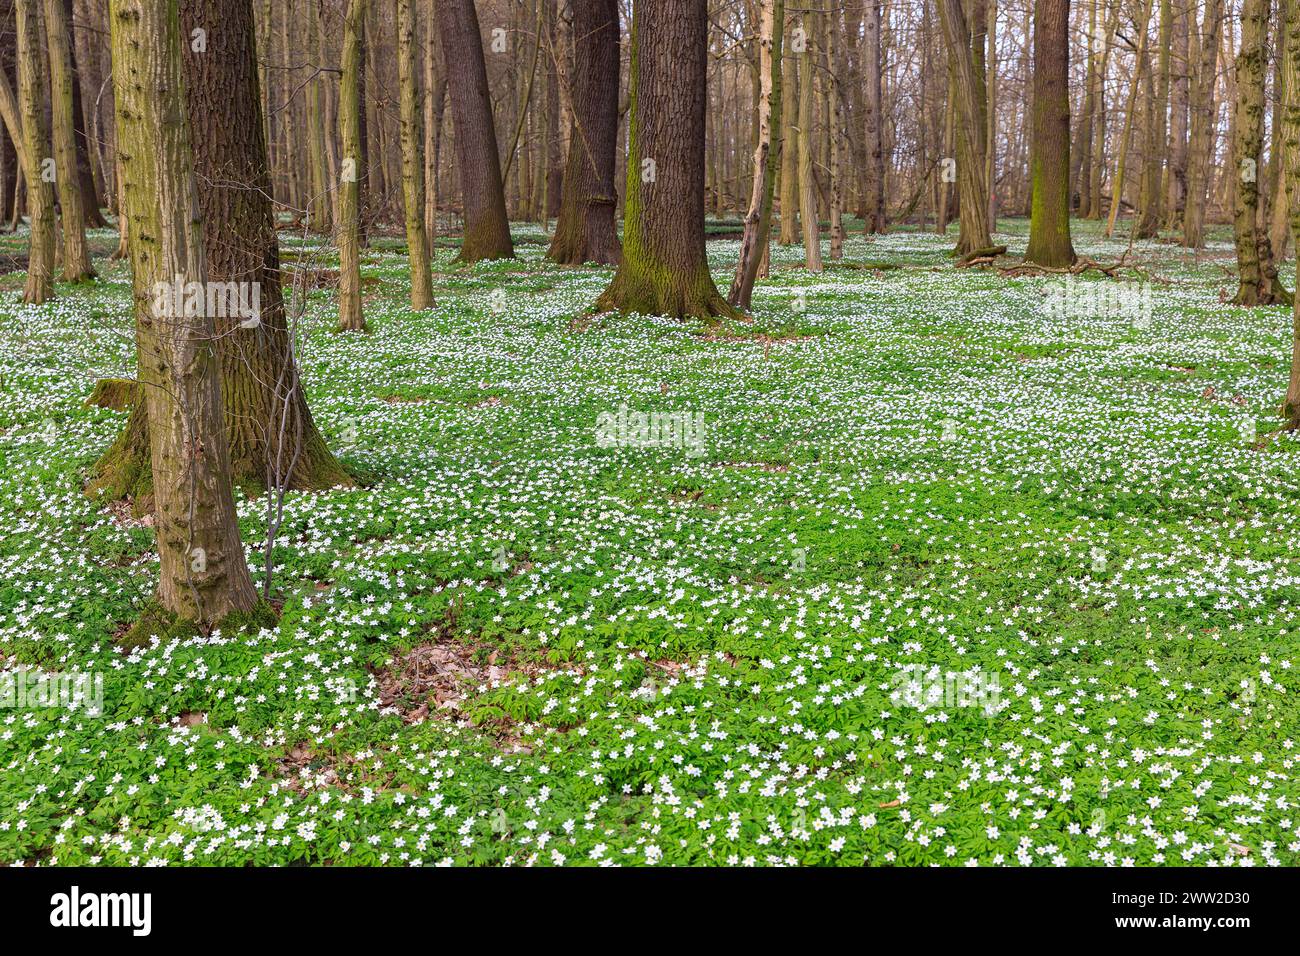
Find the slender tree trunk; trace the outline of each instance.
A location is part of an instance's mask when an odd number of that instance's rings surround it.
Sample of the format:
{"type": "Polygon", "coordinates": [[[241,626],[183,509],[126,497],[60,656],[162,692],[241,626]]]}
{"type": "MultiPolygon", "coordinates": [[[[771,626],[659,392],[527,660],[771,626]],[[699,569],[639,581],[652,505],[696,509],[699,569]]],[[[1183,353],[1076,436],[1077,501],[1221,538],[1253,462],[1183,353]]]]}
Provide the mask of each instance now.
{"type": "Polygon", "coordinates": [[[884,194],[882,73],[881,44],[881,0],[866,0],[863,51],[865,70],[865,88],[864,115],[866,166],[864,178],[865,195],[864,216],[864,231],[868,234],[885,232],[887,221],[884,194]]]}
{"type": "Polygon", "coordinates": [[[484,259],[510,258],[514,255],[506,209],[496,135],[477,15],[472,0],[438,0],[439,27],[445,59],[448,65],[448,85],[453,116],[464,211],[464,236],[458,262],[471,263],[484,259]]]}
{"type": "Polygon", "coordinates": [[[622,256],[615,221],[615,156],[618,144],[619,46],[619,17],[617,0],[572,0],[574,44],[575,48],[571,123],[559,214],[548,255],[553,261],[570,266],[589,262],[617,264],[622,256]]]}
{"type": "MultiPolygon", "coordinates": [[[[1287,4],[1283,40],[1286,51],[1284,62],[1284,140],[1289,198],[1290,222],[1293,240],[1300,249],[1300,4],[1293,2],[1287,4]]],[[[1292,315],[1292,349],[1289,381],[1281,412],[1285,422],[1283,428],[1288,431],[1300,430],[1300,257],[1296,264],[1297,294],[1293,296],[1292,315]]]]}
{"type": "MultiPolygon", "coordinates": [[[[324,102],[326,74],[318,72],[308,82],[306,91],[307,103],[307,126],[305,131],[308,142],[311,196],[307,205],[309,226],[318,233],[329,233],[332,229],[332,206],[330,194],[330,179],[326,154],[325,136],[328,129],[325,120],[324,102]]],[[[304,0],[307,10],[308,57],[315,57],[315,71],[321,70],[326,64],[319,56],[320,40],[323,29],[320,19],[320,0],[304,0]]]]}
{"type": "MultiPolygon", "coordinates": [[[[782,152],[780,166],[779,204],[780,212],[779,245],[786,246],[796,244],[798,233],[798,213],[799,191],[797,150],[795,144],[799,89],[796,62],[793,56],[786,54],[783,73],[786,78],[782,85],[781,138],[786,147],[782,152]]],[[[783,32],[789,33],[794,21],[788,14],[783,32]]]]}
{"type": "Polygon", "coordinates": [[[429,252],[424,221],[425,184],[423,163],[420,154],[423,137],[422,120],[417,85],[415,50],[415,21],[412,9],[412,0],[397,0],[397,49],[400,95],[402,170],[405,222],[411,280],[410,307],[416,311],[430,309],[434,303],[429,252]]]}
{"type": "Polygon", "coordinates": [[[1195,75],[1191,103],[1191,127],[1188,152],[1187,192],[1183,222],[1183,245],[1189,248],[1199,248],[1204,242],[1204,223],[1210,174],[1211,153],[1214,145],[1214,102],[1223,0],[1207,0],[1201,36],[1199,64],[1195,75]]]}
{"type": "Polygon", "coordinates": [[[760,64],[760,90],[757,105],[758,136],[754,151],[752,190],[735,274],[729,293],[729,303],[739,309],[749,309],[753,286],[769,244],[775,175],[781,160],[782,144],[779,133],[782,123],[782,87],[781,64],[783,42],[784,0],[762,0],[761,18],[759,28],[760,64]]]}
{"type": "Polygon", "coordinates": [[[595,304],[595,310],[708,319],[739,314],[718,294],[707,264],[704,229],[704,129],[706,98],[708,16],[706,0],[634,0],[631,45],[629,156],[626,186],[623,258],[612,282],[595,304]]]}
{"type": "Polygon", "coordinates": [[[1139,38],[1134,63],[1133,81],[1130,90],[1120,142],[1115,174],[1112,180],[1112,192],[1110,209],[1105,234],[1108,239],[1113,233],[1122,201],[1126,180],[1128,154],[1132,138],[1138,96],[1147,66],[1147,42],[1152,4],[1152,0],[1148,0],[1142,10],[1142,20],[1134,22],[1134,29],[1139,33],[1139,38]]]}
{"type": "Polygon", "coordinates": [[[426,4],[424,14],[425,32],[423,69],[425,84],[425,98],[424,103],[425,131],[424,154],[426,191],[425,214],[425,226],[431,253],[438,232],[437,213],[439,198],[439,169],[442,123],[446,91],[446,69],[442,63],[437,28],[437,18],[432,6],[426,4]]]}
{"type": "Polygon", "coordinates": [[[1172,0],[1160,0],[1160,18],[1158,42],[1158,79],[1152,98],[1150,73],[1148,69],[1146,87],[1150,104],[1150,116],[1145,145],[1145,160],[1141,184],[1136,237],[1145,239],[1157,237],[1162,213],[1162,172],[1167,145],[1166,138],[1166,108],[1169,96],[1172,24],[1172,0]]]}
{"type": "Polygon", "coordinates": [[[1170,151],[1169,172],[1166,178],[1166,229],[1181,229],[1187,189],[1188,131],[1190,91],[1190,29],[1194,8],[1193,0],[1172,0],[1174,7],[1173,25],[1170,108],[1170,151]]]}
{"type": "Polygon", "coordinates": [[[1286,87],[1286,58],[1289,54],[1286,39],[1286,26],[1289,21],[1291,4],[1296,0],[1278,0],[1276,18],[1278,39],[1276,45],[1274,78],[1275,82],[1271,157],[1272,175],[1271,201],[1269,211],[1269,232],[1270,246],[1278,263],[1285,258],[1290,240],[1290,209],[1285,140],[1285,112],[1288,95],[1286,87]]]}
{"type": "Polygon", "coordinates": [[[157,600],[168,613],[208,628],[236,612],[251,612],[257,601],[241,543],[233,499],[221,400],[220,361],[213,344],[215,329],[211,318],[165,307],[175,283],[206,285],[204,246],[195,204],[196,186],[192,164],[181,68],[181,42],[175,0],[112,0],[110,8],[119,147],[125,184],[125,215],[133,221],[131,249],[139,371],[150,427],[151,463],[156,506],[155,530],[160,566],[157,600]]]}
{"type": "Polygon", "coordinates": [[[42,34],[38,0],[16,0],[16,24],[19,86],[18,101],[21,117],[24,161],[27,189],[26,198],[31,231],[28,269],[22,300],[29,304],[42,304],[53,296],[53,277],[55,262],[55,214],[52,182],[54,170],[45,106],[49,99],[49,89],[45,72],[44,38],[42,34]]]}
{"type": "MultiPolygon", "coordinates": [[[[74,28],[74,0],[59,0],[62,4],[66,43],[68,51],[69,83],[71,89],[77,178],[82,197],[82,207],[85,227],[102,228],[107,224],[100,212],[100,194],[97,177],[97,149],[93,148],[83,104],[82,75],[85,64],[80,63],[74,28]]],[[[90,76],[94,77],[97,71],[91,69],[90,76]]],[[[98,90],[97,82],[92,88],[98,90]]]]}
{"type": "Polygon", "coordinates": [[[341,162],[337,226],[340,267],[338,330],[343,331],[360,331],[366,328],[361,299],[359,262],[361,238],[361,182],[364,176],[364,144],[361,138],[363,106],[360,84],[364,63],[363,34],[368,0],[350,0],[344,24],[339,101],[339,119],[341,162]]]}
{"type": "Polygon", "coordinates": [[[62,279],[68,282],[84,282],[96,275],[91,266],[85,233],[86,216],[78,167],[74,119],[73,78],[69,28],[63,0],[44,0],[46,35],[50,68],[51,113],[57,189],[59,198],[62,247],[62,279]]]}
{"type": "Polygon", "coordinates": [[[971,31],[960,0],[939,0],[940,17],[949,54],[949,61],[956,101],[957,163],[961,231],[956,252],[960,259],[967,259],[993,248],[988,217],[988,199],[986,192],[984,151],[986,130],[985,104],[981,102],[984,85],[982,73],[977,70],[972,51],[971,31]]]}
{"type": "Polygon", "coordinates": [[[799,208],[803,234],[806,268],[814,273],[823,271],[820,246],[820,229],[813,172],[812,139],[814,120],[813,104],[814,82],[814,69],[812,49],[812,31],[807,14],[804,16],[803,25],[805,41],[799,57],[799,108],[797,136],[799,187],[799,208]]]}

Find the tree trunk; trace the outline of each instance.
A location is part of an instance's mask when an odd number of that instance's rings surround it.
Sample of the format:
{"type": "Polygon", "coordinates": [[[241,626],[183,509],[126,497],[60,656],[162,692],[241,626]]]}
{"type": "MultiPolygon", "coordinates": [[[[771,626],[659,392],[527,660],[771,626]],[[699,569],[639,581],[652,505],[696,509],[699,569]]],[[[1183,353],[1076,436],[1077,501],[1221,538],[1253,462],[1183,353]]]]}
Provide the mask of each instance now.
{"type": "Polygon", "coordinates": [[[319,233],[328,234],[332,228],[332,206],[330,194],[330,182],[324,137],[328,128],[324,119],[324,87],[326,75],[318,71],[326,65],[318,56],[323,28],[320,18],[320,0],[305,0],[307,11],[307,54],[309,63],[315,58],[314,76],[310,77],[306,90],[307,106],[307,124],[305,132],[308,142],[311,196],[307,205],[309,228],[319,233]]]}
{"type": "Polygon", "coordinates": [[[1239,287],[1233,304],[1250,306],[1273,304],[1289,298],[1278,279],[1267,231],[1261,227],[1259,212],[1259,171],[1262,162],[1267,54],[1266,36],[1270,5],[1269,0],[1243,0],[1241,11],[1241,42],[1236,60],[1237,110],[1232,156],[1237,180],[1234,222],[1234,235],[1240,278],[1239,287]]]}
{"type": "Polygon", "coordinates": [[[868,234],[886,232],[886,212],[884,194],[882,91],[881,26],[881,0],[866,0],[863,51],[865,71],[864,119],[866,164],[864,183],[866,192],[864,206],[864,231],[868,234]]]}
{"type": "MultiPolygon", "coordinates": [[[[798,233],[798,180],[797,151],[795,143],[798,101],[798,77],[795,58],[787,54],[783,66],[784,81],[782,86],[781,127],[781,139],[787,148],[783,148],[780,165],[780,202],[779,245],[786,246],[796,244],[798,233]]],[[[782,32],[789,32],[793,17],[788,16],[782,32]]]]}
{"type": "MultiPolygon", "coordinates": [[[[74,120],[73,73],[70,42],[70,28],[66,18],[64,0],[44,0],[46,35],[50,68],[50,86],[52,127],[57,189],[59,199],[62,246],[62,279],[68,282],[86,282],[95,275],[90,262],[85,233],[86,216],[77,160],[77,150],[74,120]]],[[[89,198],[94,202],[93,188],[89,198]]]]}
{"type": "Polygon", "coordinates": [[[411,279],[410,303],[413,311],[431,309],[434,303],[429,252],[424,221],[425,184],[423,163],[420,154],[423,136],[422,119],[417,88],[415,53],[415,25],[411,0],[397,0],[397,48],[400,95],[402,170],[405,221],[411,279]]]}
{"type": "Polygon", "coordinates": [[[961,260],[992,248],[985,177],[986,123],[982,98],[984,83],[982,72],[977,71],[972,51],[971,31],[960,0],[938,0],[940,17],[947,47],[956,103],[957,176],[959,191],[960,234],[956,253],[961,260]]]}
{"type": "Polygon", "coordinates": [[[614,182],[619,120],[619,17],[617,0],[572,0],[574,47],[575,45],[571,124],[559,214],[548,255],[555,262],[569,266],[589,262],[616,264],[622,259],[615,221],[616,194],[614,182]]]}
{"type": "Polygon", "coordinates": [[[514,255],[507,216],[497,142],[477,14],[472,0],[437,0],[441,41],[448,68],[448,86],[452,110],[464,212],[464,234],[458,262],[471,263],[485,259],[510,258],[514,255]]]}
{"type": "Polygon", "coordinates": [[[1134,64],[1134,70],[1119,147],[1115,173],[1111,187],[1111,203],[1105,234],[1108,239],[1112,236],[1123,199],[1126,180],[1128,154],[1132,139],[1138,97],[1147,67],[1147,44],[1152,0],[1148,0],[1142,8],[1142,20],[1134,22],[1134,29],[1139,35],[1134,64]]]}
{"type": "Polygon", "coordinates": [[[782,94],[781,62],[783,41],[784,0],[763,0],[759,29],[760,65],[760,90],[756,106],[758,135],[754,151],[752,190],[735,274],[727,297],[731,305],[746,310],[750,307],[753,286],[769,244],[772,206],[776,170],[781,160],[782,145],[779,135],[773,133],[781,128],[782,94]]]}
{"type": "Polygon", "coordinates": [[[220,361],[213,345],[215,330],[211,317],[165,308],[176,283],[206,285],[203,239],[195,206],[196,185],[192,164],[181,67],[181,43],[175,0],[110,0],[118,143],[125,182],[125,214],[132,222],[131,252],[139,371],[150,427],[151,464],[156,504],[155,535],[161,565],[157,597],[164,610],[207,629],[235,612],[251,612],[257,601],[241,543],[233,499],[221,400],[220,361]]]}
{"type": "Polygon", "coordinates": [[[1146,239],[1158,236],[1162,207],[1162,171],[1167,144],[1166,137],[1166,108],[1169,96],[1172,23],[1172,0],[1160,0],[1160,19],[1158,43],[1158,78],[1153,98],[1150,94],[1152,84],[1150,72],[1146,74],[1150,116],[1145,145],[1145,160],[1141,184],[1136,238],[1146,239]]]}
{"type": "Polygon", "coordinates": [[[1214,102],[1223,0],[1207,0],[1201,36],[1199,64],[1195,75],[1191,100],[1191,126],[1188,151],[1187,191],[1183,221],[1183,245],[1189,248],[1199,248],[1205,239],[1203,233],[1214,136],[1214,102]]]}
{"type": "Polygon", "coordinates": [[[1166,180],[1166,229],[1181,229],[1187,187],[1186,180],[1188,156],[1188,129],[1190,90],[1190,28],[1194,7],[1193,0],[1171,0],[1174,5],[1172,46],[1171,59],[1176,61],[1172,66],[1170,105],[1170,153],[1169,170],[1166,180]]]}
{"type": "MultiPolygon", "coordinates": [[[[1286,179],[1289,191],[1290,224],[1293,240],[1300,249],[1300,3],[1292,2],[1287,5],[1283,38],[1286,54],[1284,61],[1284,144],[1287,168],[1286,179]]],[[[1292,307],[1292,350],[1289,383],[1281,411],[1285,422],[1283,428],[1288,431],[1300,430],[1300,284],[1298,284],[1292,307]]],[[[1297,259],[1296,279],[1300,283],[1300,259],[1297,259]]]]}
{"type": "Polygon", "coordinates": [[[812,49],[813,30],[809,28],[809,20],[806,14],[803,21],[803,48],[799,55],[799,109],[797,133],[797,147],[799,186],[799,210],[804,242],[806,268],[814,273],[823,271],[820,246],[820,230],[814,178],[812,152],[814,72],[812,49]]]}
{"type": "Polygon", "coordinates": [[[45,110],[49,95],[45,72],[44,38],[42,34],[38,0],[16,0],[16,24],[19,86],[18,103],[21,116],[27,204],[30,227],[29,262],[22,300],[29,304],[42,304],[53,296],[53,276],[55,261],[55,214],[52,181],[51,148],[45,110]]]}
{"type": "Polygon", "coordinates": [[[340,267],[338,331],[363,331],[366,327],[361,298],[359,262],[361,238],[361,183],[364,176],[364,144],[361,137],[361,126],[364,107],[360,85],[364,62],[362,35],[365,24],[367,0],[349,0],[348,12],[345,18],[341,64],[342,72],[338,106],[341,156],[337,230],[340,267]]]}
{"type": "Polygon", "coordinates": [[[629,156],[626,185],[623,259],[613,280],[595,304],[594,310],[708,319],[719,316],[735,317],[739,315],[717,292],[707,265],[704,229],[704,130],[706,98],[708,17],[706,0],[635,0],[631,41],[629,156]]]}
{"type": "Polygon", "coordinates": [[[1072,265],[1076,259],[1071,240],[1069,217],[1069,141],[1070,133],[1068,88],[1069,50],[1069,0],[1036,0],[1034,14],[1033,133],[1031,149],[1032,211],[1026,261],[1053,268],[1072,265]]]}
{"type": "MultiPolygon", "coordinates": [[[[63,19],[68,56],[69,78],[71,90],[77,179],[82,197],[84,227],[101,228],[107,225],[100,211],[100,193],[97,187],[95,158],[99,155],[94,147],[85,115],[81,77],[82,67],[79,58],[74,30],[73,0],[60,0],[63,8],[63,19]]],[[[90,71],[92,78],[96,71],[90,71]]],[[[98,89],[97,83],[93,88],[98,89]]]]}

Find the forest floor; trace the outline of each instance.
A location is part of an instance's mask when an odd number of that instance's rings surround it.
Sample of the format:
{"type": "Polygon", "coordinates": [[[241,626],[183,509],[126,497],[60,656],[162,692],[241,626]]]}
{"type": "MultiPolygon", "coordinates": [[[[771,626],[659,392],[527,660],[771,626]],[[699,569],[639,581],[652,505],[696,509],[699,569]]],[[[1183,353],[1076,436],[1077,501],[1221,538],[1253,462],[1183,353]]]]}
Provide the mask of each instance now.
{"type": "MultiPolygon", "coordinates": [[[[98,260],[102,279],[37,309],[13,304],[21,273],[0,276],[0,665],[102,676],[102,713],[0,701],[0,862],[52,864],[1237,864],[1300,864],[1300,707],[1287,702],[1300,691],[1300,439],[1271,438],[1290,360],[1289,310],[1232,308],[1231,245],[1222,229],[1199,259],[1170,244],[1136,243],[1132,256],[1154,279],[1019,277],[950,266],[950,239],[910,231],[847,242],[845,266],[806,274],[798,247],[781,249],[754,299],[755,320],[712,329],[655,318],[582,317],[611,271],[551,267],[539,227],[517,226],[518,261],[453,269],[451,244],[438,247],[434,311],[411,314],[401,241],[381,238],[363,257],[370,334],[336,335],[331,290],[311,292],[301,359],[317,424],[367,487],[290,496],[274,555],[279,626],[123,649],[115,642],[148,600],[157,568],[149,521],[82,495],[84,472],[123,426],[124,414],[83,405],[98,377],[133,374],[130,290],[124,264],[98,260]]],[[[242,530],[259,583],[266,501],[240,500],[242,530]]],[[[1079,250],[1112,262],[1128,245],[1077,223],[1079,250]]],[[[725,288],[737,245],[709,244],[717,281],[725,288]]],[[[306,262],[323,252],[286,232],[283,244],[306,262]]],[[[1010,220],[1002,241],[1023,252],[1026,223],[1010,220]]]]}

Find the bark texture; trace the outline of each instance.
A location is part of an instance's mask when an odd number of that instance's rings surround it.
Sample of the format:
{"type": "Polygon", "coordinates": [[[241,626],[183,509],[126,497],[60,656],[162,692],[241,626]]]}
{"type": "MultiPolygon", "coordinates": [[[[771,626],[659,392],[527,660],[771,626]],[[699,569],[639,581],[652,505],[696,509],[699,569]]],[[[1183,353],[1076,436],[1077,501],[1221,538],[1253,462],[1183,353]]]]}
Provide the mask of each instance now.
{"type": "Polygon", "coordinates": [[[16,0],[16,23],[19,85],[18,102],[21,119],[23,166],[25,172],[27,209],[30,222],[29,262],[22,300],[29,304],[41,304],[53,297],[53,278],[55,262],[55,213],[52,177],[46,174],[53,171],[50,137],[45,110],[49,95],[38,0],[16,0]]]}
{"type": "Polygon", "coordinates": [[[740,314],[720,296],[710,275],[705,250],[704,219],[705,156],[704,151],[708,25],[706,0],[637,0],[634,6],[631,46],[629,153],[626,187],[623,259],[612,282],[595,304],[595,310],[709,319],[740,314]]]}
{"type": "Polygon", "coordinates": [[[112,0],[110,8],[118,144],[124,180],[125,214],[130,220],[139,376],[148,413],[160,572],[157,599],[164,609],[185,620],[211,627],[235,612],[252,612],[257,600],[245,558],[235,514],[221,404],[220,360],[213,344],[215,328],[207,315],[177,316],[156,306],[158,286],[207,281],[204,248],[195,201],[196,192],[181,66],[181,41],[175,0],[112,0]]]}
{"type": "Polygon", "coordinates": [[[555,263],[577,265],[587,262],[617,264],[622,257],[615,221],[615,166],[619,120],[619,17],[617,0],[571,0],[575,52],[572,101],[572,118],[562,184],[559,214],[548,255],[555,263]]]}
{"type": "Polygon", "coordinates": [[[412,0],[397,0],[397,20],[398,70],[399,74],[403,197],[411,288],[410,300],[412,309],[418,311],[429,309],[434,305],[429,251],[424,222],[425,183],[423,162],[420,153],[423,137],[422,117],[418,94],[415,55],[415,21],[412,9],[412,0]]]}
{"type": "Polygon", "coordinates": [[[463,242],[457,261],[471,263],[486,259],[512,258],[514,254],[509,229],[497,141],[478,19],[473,0],[438,0],[436,5],[441,41],[448,70],[448,88],[452,110],[464,213],[463,242]]]}

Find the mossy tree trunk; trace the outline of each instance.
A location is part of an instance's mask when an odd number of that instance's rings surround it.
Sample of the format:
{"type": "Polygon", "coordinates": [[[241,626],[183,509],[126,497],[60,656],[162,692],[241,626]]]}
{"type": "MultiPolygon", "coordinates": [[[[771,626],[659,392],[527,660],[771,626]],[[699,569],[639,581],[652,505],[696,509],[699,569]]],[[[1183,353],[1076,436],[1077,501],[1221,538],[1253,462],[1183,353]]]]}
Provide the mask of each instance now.
{"type": "Polygon", "coordinates": [[[1071,266],[1076,259],[1071,239],[1069,216],[1069,97],[1068,93],[1069,41],[1069,0],[1036,0],[1034,10],[1034,62],[1032,107],[1033,119],[1031,149],[1031,219],[1026,261],[1051,268],[1071,266]]]}
{"type": "Polygon", "coordinates": [[[507,215],[502,176],[478,17],[472,0],[438,0],[439,31],[448,71],[448,87],[452,110],[464,213],[464,234],[458,261],[468,263],[489,259],[511,258],[514,254],[507,215]]]}
{"type": "Polygon", "coordinates": [[[411,280],[411,308],[416,311],[432,308],[434,304],[430,266],[430,256],[424,222],[425,180],[421,151],[423,136],[423,121],[417,88],[419,83],[416,72],[415,23],[411,0],[397,0],[397,48],[400,94],[400,136],[405,224],[411,280]]]}
{"type": "Polygon", "coordinates": [[[574,59],[572,117],[562,183],[559,214],[548,255],[556,263],[576,266],[586,262],[617,264],[622,256],[615,221],[615,166],[619,120],[619,16],[617,0],[572,0],[574,59]]]}
{"type": "MultiPolygon", "coordinates": [[[[82,282],[91,279],[95,274],[90,261],[85,233],[86,221],[85,202],[78,166],[76,136],[74,120],[73,71],[70,32],[63,0],[44,0],[46,35],[49,62],[53,151],[60,211],[62,250],[62,279],[69,282],[82,282]]],[[[93,184],[89,203],[94,204],[93,184]]]]}
{"type": "Polygon", "coordinates": [[[118,146],[125,183],[125,215],[132,221],[130,250],[133,273],[139,375],[150,424],[151,467],[156,504],[155,533],[161,568],[156,598],[166,611],[204,626],[215,625],[234,612],[251,612],[257,601],[240,538],[233,501],[221,399],[220,360],[213,343],[215,329],[210,316],[177,316],[156,307],[157,290],[177,283],[206,283],[204,245],[199,221],[181,62],[181,41],[176,0],[111,0],[110,15],[118,146]]]}
{"type": "Polygon", "coordinates": [[[783,146],[779,133],[782,121],[782,86],[781,61],[783,44],[784,0],[763,0],[759,30],[759,94],[757,100],[757,139],[754,152],[752,190],[736,269],[727,300],[738,309],[749,309],[753,287],[769,244],[773,195],[777,168],[781,160],[783,146]]]}
{"type": "Polygon", "coordinates": [[[1278,278],[1268,234],[1260,222],[1259,182],[1262,166],[1267,55],[1266,38],[1270,9],[1269,0],[1244,0],[1241,10],[1241,41],[1236,63],[1237,108],[1232,158],[1237,182],[1234,216],[1234,235],[1240,280],[1233,304],[1249,306],[1274,304],[1289,299],[1278,278]]]}
{"type": "Polygon", "coordinates": [[[635,0],[631,35],[629,149],[627,168],[623,259],[613,280],[594,305],[595,310],[707,319],[740,315],[718,293],[708,268],[704,233],[705,177],[705,122],[708,24],[706,0],[635,0]]]}
{"type": "Polygon", "coordinates": [[[340,180],[338,186],[337,244],[340,264],[338,330],[343,331],[362,331],[366,328],[362,305],[359,261],[361,238],[361,183],[365,168],[361,130],[363,107],[360,83],[364,66],[362,38],[365,22],[367,0],[350,0],[344,23],[338,113],[341,156],[340,180]]]}
{"type": "MultiPolygon", "coordinates": [[[[981,70],[977,70],[972,50],[971,30],[960,0],[938,0],[941,23],[949,55],[950,85],[956,104],[955,113],[960,232],[956,254],[963,259],[992,246],[985,175],[986,123],[983,98],[984,78],[981,70]]],[[[981,31],[984,19],[980,16],[979,20],[981,31]]]]}
{"type": "Polygon", "coordinates": [[[22,300],[29,304],[41,304],[53,297],[53,278],[55,262],[55,213],[53,187],[48,171],[52,171],[52,151],[45,110],[49,95],[45,66],[44,38],[41,27],[39,0],[16,0],[16,23],[18,66],[18,104],[21,117],[27,208],[30,225],[29,263],[22,300]]]}
{"type": "MultiPolygon", "coordinates": [[[[180,0],[181,30],[186,38],[203,29],[206,37],[201,51],[186,43],[183,54],[185,88],[209,282],[247,285],[249,303],[255,295],[261,310],[253,320],[224,308],[212,316],[221,363],[223,414],[233,485],[249,491],[276,489],[315,490],[351,484],[351,478],[336,460],[315,425],[303,391],[284,302],[267,155],[260,116],[234,113],[242,105],[260,113],[256,46],[251,0],[180,0]]],[[[135,499],[137,511],[147,511],[153,495],[149,480],[149,422],[147,405],[135,402],[123,432],[95,466],[88,493],[135,499]]]]}

